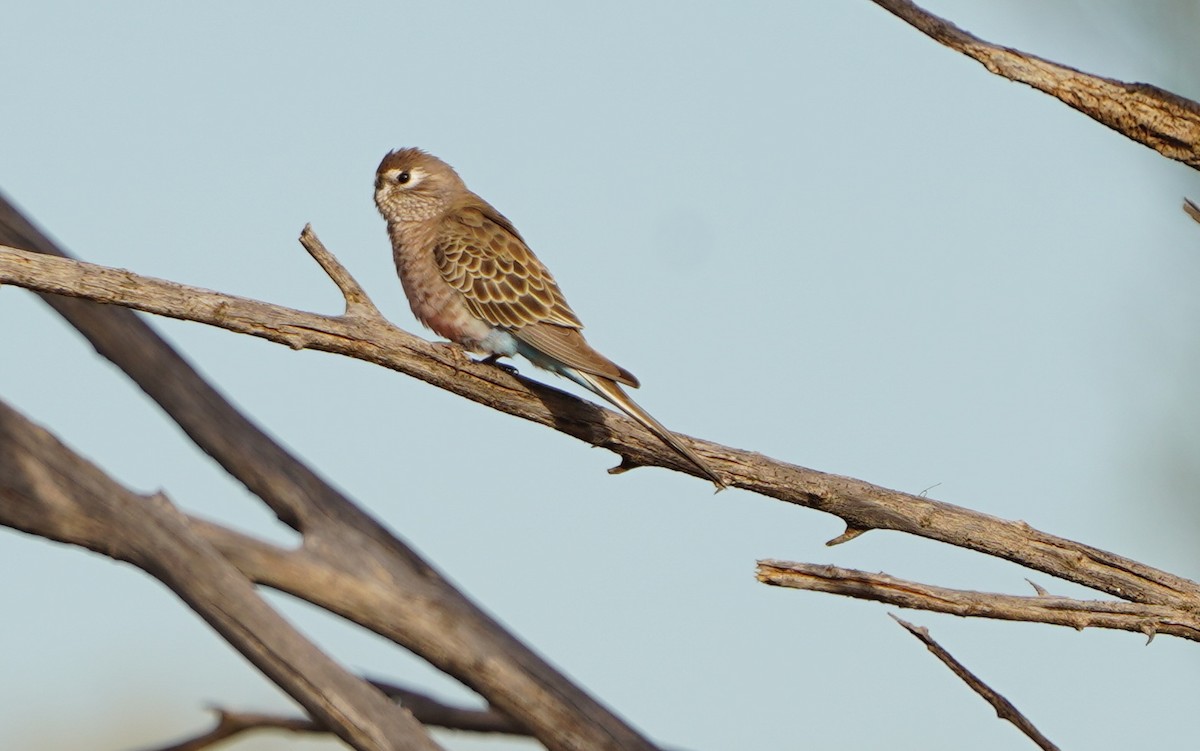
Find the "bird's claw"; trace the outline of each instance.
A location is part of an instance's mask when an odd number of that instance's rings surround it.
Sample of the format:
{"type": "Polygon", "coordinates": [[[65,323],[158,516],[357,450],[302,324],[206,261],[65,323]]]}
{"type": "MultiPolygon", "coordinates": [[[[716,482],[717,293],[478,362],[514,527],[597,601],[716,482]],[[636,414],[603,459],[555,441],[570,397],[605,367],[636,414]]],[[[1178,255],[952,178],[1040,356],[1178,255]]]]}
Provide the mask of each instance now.
{"type": "Polygon", "coordinates": [[[492,354],[485,358],[473,362],[480,364],[492,365],[514,376],[519,374],[518,369],[513,365],[506,363],[502,363],[498,361],[501,355],[497,354],[492,354]]]}

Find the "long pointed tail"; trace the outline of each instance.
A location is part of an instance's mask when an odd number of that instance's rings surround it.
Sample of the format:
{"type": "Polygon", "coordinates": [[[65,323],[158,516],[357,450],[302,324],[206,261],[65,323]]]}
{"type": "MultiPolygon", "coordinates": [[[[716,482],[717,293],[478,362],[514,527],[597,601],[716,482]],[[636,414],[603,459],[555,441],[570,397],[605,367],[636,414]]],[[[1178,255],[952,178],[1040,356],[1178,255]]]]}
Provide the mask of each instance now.
{"type": "Polygon", "coordinates": [[[608,379],[570,368],[560,368],[560,373],[600,396],[618,408],[658,437],[665,443],[696,466],[720,490],[727,487],[725,481],[694,452],[686,446],[670,431],[630,398],[620,385],[608,379]]]}

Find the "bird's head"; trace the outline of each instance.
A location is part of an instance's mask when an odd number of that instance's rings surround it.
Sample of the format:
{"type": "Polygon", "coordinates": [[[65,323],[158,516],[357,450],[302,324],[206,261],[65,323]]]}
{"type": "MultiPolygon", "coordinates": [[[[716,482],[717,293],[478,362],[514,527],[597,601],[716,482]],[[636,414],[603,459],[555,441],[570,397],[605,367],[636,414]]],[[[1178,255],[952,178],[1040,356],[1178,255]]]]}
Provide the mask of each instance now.
{"type": "Polygon", "coordinates": [[[377,168],[374,198],[381,215],[389,222],[408,222],[428,220],[442,214],[466,189],[462,180],[450,166],[441,160],[417,148],[406,148],[389,152],[377,168]]]}

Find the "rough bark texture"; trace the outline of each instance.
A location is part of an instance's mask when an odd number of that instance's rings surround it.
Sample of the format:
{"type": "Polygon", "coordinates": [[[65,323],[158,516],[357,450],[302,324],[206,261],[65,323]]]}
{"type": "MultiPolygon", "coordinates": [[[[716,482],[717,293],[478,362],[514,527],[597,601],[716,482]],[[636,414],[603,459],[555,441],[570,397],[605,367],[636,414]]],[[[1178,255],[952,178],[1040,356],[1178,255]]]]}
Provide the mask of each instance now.
{"type": "MultiPolygon", "coordinates": [[[[157,402],[196,443],[303,536],[301,548],[287,551],[220,526],[183,516],[162,497],[143,498],[123,489],[9,408],[0,405],[0,523],[128,561],[157,576],[320,722],[358,749],[436,748],[412,717],[318,652],[259,599],[249,581],[292,593],[387,636],[476,690],[491,704],[486,722],[528,731],[550,749],[653,749],[654,745],[574,685],[452,587],[413,551],[270,439],[232,406],[129,309],[192,320],[299,348],[317,349],[373,362],[512,415],[536,422],[621,455],[619,470],[655,465],[695,475],[697,470],[632,421],[555,389],[467,359],[458,348],[430,344],[387,323],[344,267],[307,230],[301,241],[346,297],[344,315],[323,316],[73,261],[0,197],[0,246],[0,282],[34,289],[157,402]]],[[[738,488],[840,516],[847,531],[829,544],[844,543],[872,529],[890,529],[985,553],[1114,596],[1123,602],[958,591],[835,567],[761,560],[759,580],[772,585],[814,590],[963,615],[1168,634],[1197,641],[1200,630],[1200,584],[1093,547],[954,505],[780,462],[759,454],[684,437],[684,441],[738,488]]],[[[996,74],[1031,86],[1172,159],[1200,168],[1200,105],[1156,87],[1101,78],[978,38],[904,0],[872,0],[937,41],[974,59],[996,74]]],[[[225,713],[217,728],[187,749],[260,725],[312,729],[296,721],[225,713]]],[[[1024,718],[996,694],[988,700],[1019,727],[1024,718]]],[[[1054,747],[1027,724],[1021,729],[1046,748],[1054,747]]],[[[941,658],[962,676],[971,674],[947,656],[941,658]]],[[[904,624],[934,650],[927,633],[904,624]]],[[[1185,210],[1200,221],[1200,212],[1189,201],[1185,210]]]]}
{"type": "MultiPolygon", "coordinates": [[[[324,561],[331,573],[374,589],[373,613],[387,612],[390,637],[480,693],[493,706],[519,721],[549,749],[654,749],[654,745],[554,669],[451,586],[435,569],[358,507],[279,446],[200,377],[194,369],[130,310],[47,293],[43,298],[88,338],[99,352],[122,369],[182,427],[192,440],[269,506],[282,521],[302,533],[305,554],[324,561]]],[[[309,324],[324,332],[327,320],[341,323],[332,339],[356,340],[361,321],[303,314],[292,321],[272,315],[271,306],[232,298],[218,299],[188,292],[181,286],[164,283],[157,288],[182,318],[201,317],[236,331],[251,327],[277,341],[297,346],[310,338],[309,324]],[[264,317],[246,319],[247,307],[264,317]]],[[[97,283],[113,295],[136,285],[135,277],[120,271],[101,280],[72,261],[5,200],[0,199],[0,242],[37,252],[8,251],[24,258],[16,263],[27,273],[43,261],[75,268],[70,284],[42,292],[63,292],[68,285],[97,283]]],[[[437,349],[393,328],[394,335],[367,348],[382,358],[382,351],[409,345],[437,349]]],[[[446,377],[455,371],[454,359],[424,360],[421,367],[446,377]]],[[[331,342],[327,332],[320,341],[331,342]]]]}
{"type": "Polygon", "coordinates": [[[975,59],[991,72],[1008,79],[1026,84],[1053,97],[1134,141],[1150,147],[1166,157],[1200,169],[1200,104],[1150,84],[1125,82],[1093,75],[1018,50],[989,43],[922,9],[908,0],[871,0],[939,43],[975,59]]]}
{"type": "Polygon", "coordinates": [[[0,401],[0,523],[33,534],[81,546],[130,563],[158,578],[247,658],[330,730],[361,751],[430,751],[439,748],[409,713],[389,701],[380,691],[345,671],[295,630],[260,598],[249,581],[193,529],[185,516],[161,496],[146,498],[131,493],[0,401]]]}
{"type": "MultiPolygon", "coordinates": [[[[551,427],[622,455],[624,467],[657,465],[692,474],[699,472],[633,421],[552,388],[467,359],[458,348],[430,344],[373,315],[324,316],[138,276],[129,272],[0,247],[0,282],[13,283],[43,292],[66,294],[213,325],[297,347],[322,350],[370,361],[415,377],[501,411],[551,427]]],[[[736,487],[839,516],[847,525],[847,533],[835,541],[843,542],[871,529],[889,529],[936,540],[998,557],[1131,601],[1189,609],[1200,607],[1200,584],[1084,544],[1040,532],[1025,523],[1000,519],[959,506],[789,464],[756,453],[696,439],[686,440],[736,487]]],[[[306,513],[304,506],[273,506],[283,519],[306,513]]]]}

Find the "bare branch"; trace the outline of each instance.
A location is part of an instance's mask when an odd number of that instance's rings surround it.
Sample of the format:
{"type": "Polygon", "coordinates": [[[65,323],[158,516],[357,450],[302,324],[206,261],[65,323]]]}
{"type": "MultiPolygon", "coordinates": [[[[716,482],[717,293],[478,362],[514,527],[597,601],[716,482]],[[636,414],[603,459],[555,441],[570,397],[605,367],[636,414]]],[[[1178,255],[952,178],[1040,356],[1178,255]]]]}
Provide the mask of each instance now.
{"type": "MultiPolygon", "coordinates": [[[[75,260],[0,246],[0,283],[9,283],[44,293],[74,297],[183,320],[194,321],[283,344],[295,349],[313,349],[353,357],[390,368],[496,408],[563,431],[589,443],[616,451],[640,466],[666,466],[698,476],[699,470],[631,420],[560,391],[493,366],[470,361],[457,346],[435,345],[401,330],[379,315],[327,316],[220,293],[75,260]]],[[[286,521],[304,510],[302,506],[274,510],[286,521]]],[[[312,247],[318,242],[310,231],[312,247]]]]}
{"type": "Polygon", "coordinates": [[[872,0],[877,4],[940,43],[978,61],[992,73],[1030,86],[1052,96],[1119,133],[1166,156],[1200,169],[1200,104],[1149,84],[1124,82],[1092,75],[1011,48],[998,46],[980,39],[907,0],[872,0]]]}
{"type": "Polygon", "coordinates": [[[329,732],[321,726],[308,719],[255,713],[238,712],[215,707],[217,721],[213,728],[194,737],[166,746],[157,746],[144,751],[202,751],[243,733],[258,730],[275,730],[299,733],[324,733],[329,732]]]}
{"type": "Polygon", "coordinates": [[[312,231],[311,224],[306,224],[299,238],[301,244],[334,282],[342,293],[346,303],[345,316],[350,317],[361,316],[365,317],[382,318],[382,314],[370,299],[363,288],[349,272],[325,247],[312,231]]]}
{"type": "Polygon", "coordinates": [[[1035,586],[1038,596],[1018,596],[950,589],[897,578],[892,576],[831,566],[771,560],[758,561],[757,579],[765,584],[789,588],[823,592],[886,603],[895,606],[963,616],[1052,624],[1080,630],[1091,627],[1138,632],[1150,638],[1160,633],[1200,642],[1200,613],[1165,605],[1152,605],[1115,601],[1083,600],[1045,595],[1045,590],[1035,586]]]}
{"type": "MultiPolygon", "coordinates": [[[[390,698],[397,701],[424,725],[466,732],[529,736],[529,732],[522,728],[510,718],[493,709],[475,709],[448,705],[420,692],[380,681],[369,681],[390,698]]],[[[275,730],[300,733],[329,733],[325,727],[306,718],[268,714],[235,711],[217,707],[213,709],[217,716],[215,725],[211,729],[193,737],[167,746],[157,746],[145,751],[202,751],[242,733],[259,730],[275,730]]]]}
{"type": "Polygon", "coordinates": [[[927,629],[915,626],[893,615],[891,617],[923,643],[936,656],[973,690],[991,704],[1000,718],[1010,722],[1045,751],[1058,751],[1058,747],[1048,739],[1006,698],[991,688],[966,668],[937,643],[929,634],[927,629]]]}
{"type": "Polygon", "coordinates": [[[362,751],[430,751],[438,747],[408,712],[396,709],[379,691],[356,678],[312,645],[260,598],[248,580],[190,528],[186,518],[161,495],[146,499],[131,493],[0,401],[0,523],[35,535],[82,546],[137,566],[163,582],[251,662],[349,745],[362,751]]]}
{"type": "MultiPolygon", "coordinates": [[[[630,420],[558,390],[463,358],[457,349],[434,346],[381,320],[323,316],[135,275],[129,272],[0,247],[0,281],[54,294],[68,294],[213,325],[300,347],[347,355],[391,368],[481,403],[636,458],[635,464],[665,466],[695,475],[696,470],[630,420]]],[[[868,529],[893,529],[989,554],[1132,601],[1188,608],[1200,606],[1200,584],[1117,555],[1039,531],[1022,522],[1012,522],[950,504],[788,464],[755,453],[694,439],[690,444],[738,487],[842,517],[854,537],[868,529]]],[[[284,519],[313,515],[289,496],[288,505],[272,505],[284,519]]]]}
{"type": "MultiPolygon", "coordinates": [[[[42,298],[90,340],[99,353],[117,365],[165,410],[198,446],[272,508],[282,521],[303,532],[305,553],[322,559],[347,582],[371,582],[380,599],[370,609],[387,611],[394,640],[481,694],[490,704],[520,721],[551,751],[580,748],[649,751],[655,746],[527,647],[466,598],[411,549],[271,439],[227,401],[181,357],[130,310],[49,294],[42,298]]],[[[67,255],[0,195],[0,242],[60,257],[67,255]]],[[[464,362],[460,357],[414,359],[416,369],[453,374],[464,362]]],[[[412,345],[434,354],[440,349],[395,329],[399,337],[383,342],[389,351],[412,345]]],[[[499,369],[483,368],[486,373],[504,375],[499,369]]]]}
{"type": "MultiPolygon", "coordinates": [[[[296,346],[338,353],[383,365],[504,412],[551,427],[634,458],[634,464],[665,466],[694,475],[698,471],[631,420],[539,383],[510,375],[501,369],[467,361],[456,348],[434,346],[381,320],[323,316],[153,279],[118,270],[0,247],[0,281],[56,294],[66,294],[206,323],[296,346]]],[[[773,460],[760,454],[691,438],[690,444],[737,487],[839,516],[846,522],[849,534],[837,538],[841,542],[873,529],[892,529],[999,557],[1130,601],[1200,609],[1200,584],[1081,543],[1043,533],[1022,522],[1008,521],[943,502],[773,460]]],[[[272,505],[284,519],[308,515],[303,504],[272,505]]],[[[241,455],[221,460],[242,472],[241,455]]]]}
{"type": "Polygon", "coordinates": [[[420,692],[388,682],[373,680],[369,682],[409,711],[421,722],[426,725],[467,732],[529,736],[529,731],[503,713],[493,708],[478,709],[449,705],[420,692]]]}

